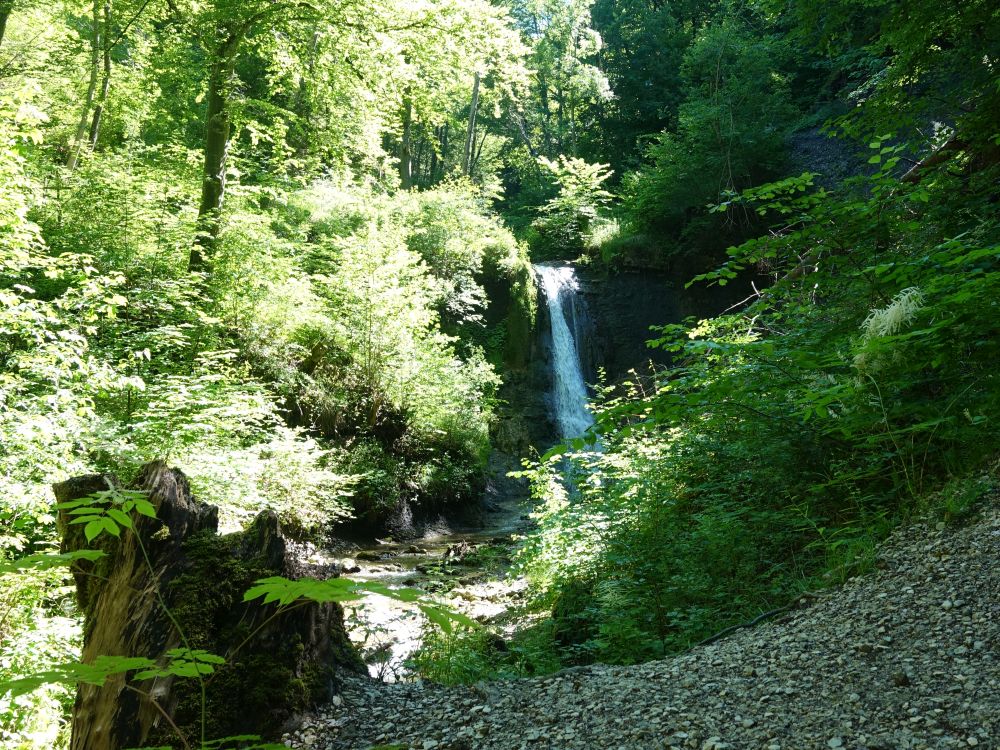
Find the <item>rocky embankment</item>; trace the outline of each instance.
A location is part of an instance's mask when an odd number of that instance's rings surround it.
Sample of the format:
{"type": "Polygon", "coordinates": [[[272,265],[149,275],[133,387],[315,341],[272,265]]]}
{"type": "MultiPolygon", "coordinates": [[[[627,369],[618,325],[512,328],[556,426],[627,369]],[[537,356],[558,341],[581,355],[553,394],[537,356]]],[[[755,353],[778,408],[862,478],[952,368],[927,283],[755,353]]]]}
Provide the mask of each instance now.
{"type": "Polygon", "coordinates": [[[340,695],[287,740],[295,747],[340,750],[385,746],[428,750],[611,749],[693,748],[700,750],[731,748],[808,749],[998,748],[1000,738],[1000,512],[995,506],[967,525],[944,528],[916,524],[900,531],[881,549],[876,571],[809,601],[778,619],[674,658],[632,667],[597,666],[567,670],[547,677],[449,688],[423,683],[384,685],[349,677],[340,695]]]}

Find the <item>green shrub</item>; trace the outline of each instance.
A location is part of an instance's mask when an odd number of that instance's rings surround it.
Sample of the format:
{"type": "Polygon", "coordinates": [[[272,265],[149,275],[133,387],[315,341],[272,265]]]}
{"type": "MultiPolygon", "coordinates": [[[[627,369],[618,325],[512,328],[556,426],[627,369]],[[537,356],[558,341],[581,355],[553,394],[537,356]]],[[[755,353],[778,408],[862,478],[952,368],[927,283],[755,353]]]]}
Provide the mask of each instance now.
{"type": "Polygon", "coordinates": [[[1000,230],[986,193],[959,192],[947,173],[925,184],[902,183],[893,176],[901,150],[882,137],[871,144],[879,171],[832,194],[813,187],[810,174],[744,192],[718,210],[751,210],[763,218],[798,217],[772,233],[730,249],[730,261],[699,279],[724,284],[752,264],[769,264],[780,279],[744,309],[707,320],[666,327],[652,344],[672,352],[675,367],[648,375],[642,387],[604,400],[597,409],[601,451],[555,454],[530,469],[538,527],[521,552],[521,564],[535,585],[538,604],[550,606],[563,659],[634,662],[683,649],[727,627],[786,604],[804,589],[840,582],[871,567],[878,541],[896,524],[928,506],[945,518],[962,517],[987,490],[978,474],[999,452],[1000,392],[994,365],[1000,355],[1000,230]]]}
{"type": "Polygon", "coordinates": [[[663,235],[662,252],[698,249],[711,257],[758,226],[753,213],[732,211],[722,216],[706,212],[705,207],[720,200],[727,193],[745,189],[778,176],[784,160],[785,139],[796,114],[790,103],[787,75],[781,70],[789,51],[779,38],[759,36],[744,19],[723,18],[703,28],[686,52],[681,70],[686,98],[679,108],[677,128],[658,135],[645,150],[646,165],[623,180],[623,204],[631,230],[663,235]]]}
{"type": "MultiPolygon", "coordinates": [[[[465,183],[450,183],[433,191],[386,196],[331,179],[294,194],[272,214],[233,214],[216,253],[212,283],[222,317],[239,335],[241,347],[259,371],[276,384],[301,425],[315,427],[329,438],[359,442],[348,452],[344,472],[362,474],[354,501],[359,512],[380,514],[405,500],[438,503],[468,499],[479,485],[487,452],[493,395],[499,381],[484,352],[490,347],[493,362],[500,361],[502,319],[488,327],[485,281],[504,295],[504,278],[521,280],[528,265],[523,250],[487,210],[475,190],[465,183]]],[[[513,308],[509,298],[500,307],[513,308]]]]}
{"type": "Polygon", "coordinates": [[[612,196],[603,185],[612,175],[607,164],[591,164],[582,159],[560,155],[557,160],[539,159],[540,164],[548,171],[558,187],[558,193],[539,208],[539,216],[531,225],[537,233],[537,239],[532,243],[537,249],[536,258],[574,257],[583,251],[593,223],[598,219],[599,211],[610,202],[612,196]]]}

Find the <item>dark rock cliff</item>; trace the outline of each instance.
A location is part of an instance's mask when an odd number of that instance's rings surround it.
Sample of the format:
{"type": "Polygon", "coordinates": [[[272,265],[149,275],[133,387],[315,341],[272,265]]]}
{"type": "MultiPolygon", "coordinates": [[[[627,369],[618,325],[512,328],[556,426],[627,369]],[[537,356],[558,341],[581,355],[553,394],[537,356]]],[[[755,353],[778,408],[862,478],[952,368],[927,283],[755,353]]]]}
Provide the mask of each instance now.
{"type": "MultiPolygon", "coordinates": [[[[626,268],[611,272],[584,266],[576,266],[580,289],[575,316],[576,336],[586,381],[595,385],[602,369],[609,384],[620,383],[634,369],[641,375],[649,374],[649,366],[662,367],[671,365],[671,355],[664,350],[650,348],[646,343],[658,335],[652,328],[693,318],[699,319],[714,316],[750,294],[750,281],[740,280],[726,287],[700,285],[685,289],[685,283],[695,272],[688,269],[661,270],[626,268]]],[[[497,427],[494,431],[494,446],[507,457],[529,455],[533,449],[543,452],[559,440],[546,398],[551,387],[549,315],[543,293],[537,292],[537,313],[534,333],[520,365],[505,372],[497,427]]]]}
{"type": "Polygon", "coordinates": [[[598,368],[604,368],[610,383],[620,382],[633,368],[641,374],[648,372],[648,365],[667,366],[671,361],[669,353],[648,347],[647,342],[659,336],[652,328],[682,321],[691,317],[699,319],[716,315],[749,293],[749,283],[735,283],[726,287],[697,285],[685,290],[685,284],[693,274],[645,269],[627,269],[612,273],[582,267],[577,270],[581,283],[581,294],[589,311],[591,330],[581,353],[587,376],[593,383],[598,368]]]}

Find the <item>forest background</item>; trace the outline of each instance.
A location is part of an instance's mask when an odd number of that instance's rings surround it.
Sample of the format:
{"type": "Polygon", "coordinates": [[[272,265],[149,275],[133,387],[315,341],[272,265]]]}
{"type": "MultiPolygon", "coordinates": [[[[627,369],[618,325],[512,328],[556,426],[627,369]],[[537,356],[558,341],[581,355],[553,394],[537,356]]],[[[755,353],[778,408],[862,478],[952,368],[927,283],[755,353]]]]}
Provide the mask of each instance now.
{"type": "MultiPolygon", "coordinates": [[[[671,350],[675,366],[608,387],[596,408],[602,451],[579,440],[569,460],[587,464],[569,493],[556,456],[530,465],[538,526],[521,555],[545,622],[506,655],[487,654],[480,635],[467,634],[462,664],[427,659],[432,676],[447,680],[538,671],[587,660],[629,662],[670,654],[822,581],[840,580],[870,565],[875,544],[894,524],[925,508],[959,519],[992,487],[997,446],[998,269],[997,168],[1000,149],[999,10],[984,0],[942,5],[906,0],[678,0],[366,0],[0,0],[0,560],[0,671],[21,676],[76,658],[81,632],[65,569],[17,564],[57,546],[51,483],[75,474],[107,470],[128,479],[149,459],[164,459],[186,471],[199,498],[218,505],[230,530],[270,506],[298,537],[317,538],[347,516],[374,526],[403,501],[427,508],[467,505],[480,494],[504,377],[525,365],[538,312],[530,262],[577,258],[599,270],[656,269],[701,284],[740,284],[754,294],[726,314],[652,332],[653,345],[671,350]]],[[[12,748],[56,747],[65,742],[69,688],[52,686],[0,702],[0,741],[12,748]]]]}

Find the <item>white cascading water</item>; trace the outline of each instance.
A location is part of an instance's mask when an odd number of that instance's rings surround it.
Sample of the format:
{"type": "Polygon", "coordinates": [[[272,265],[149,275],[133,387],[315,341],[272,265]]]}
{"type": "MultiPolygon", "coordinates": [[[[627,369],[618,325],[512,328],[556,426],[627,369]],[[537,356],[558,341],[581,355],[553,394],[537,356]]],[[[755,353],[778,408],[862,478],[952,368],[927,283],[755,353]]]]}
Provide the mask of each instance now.
{"type": "Polygon", "coordinates": [[[572,266],[537,264],[534,268],[544,291],[551,323],[553,384],[552,403],[556,422],[563,439],[578,437],[594,424],[593,415],[587,410],[588,394],[574,333],[576,326],[574,301],[580,286],[572,266]]]}

